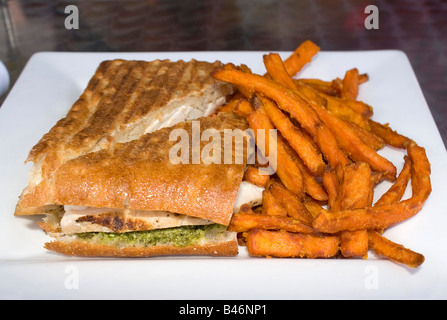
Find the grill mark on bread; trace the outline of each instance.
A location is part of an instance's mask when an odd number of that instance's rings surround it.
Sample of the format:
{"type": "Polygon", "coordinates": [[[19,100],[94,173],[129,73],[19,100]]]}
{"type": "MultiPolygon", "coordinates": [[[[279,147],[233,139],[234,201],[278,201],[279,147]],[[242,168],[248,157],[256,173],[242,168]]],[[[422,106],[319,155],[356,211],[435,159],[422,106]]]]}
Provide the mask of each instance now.
{"type": "MultiPolygon", "coordinates": [[[[168,115],[181,107],[183,103],[199,105],[191,106],[195,113],[185,109],[184,118],[194,119],[204,114],[208,107],[203,98],[204,94],[211,100],[226,96],[232,92],[232,86],[211,77],[210,72],[222,64],[218,61],[214,63],[191,61],[172,62],[168,60],[158,60],[150,62],[138,61],[112,60],[102,62],[89,82],[85,90],[63,119],[59,120],[56,124],[31,150],[27,160],[34,163],[28,186],[21,195],[15,214],[19,215],[36,211],[38,206],[44,208],[53,197],[51,189],[53,174],[63,163],[92,152],[108,149],[108,153],[114,153],[115,145],[138,139],[144,134],[158,129],[158,123],[147,131],[154,118],[160,120],[164,114],[168,115]],[[153,88],[157,94],[143,96],[149,87],[153,88]],[[169,89],[154,89],[157,84],[169,89]],[[169,105],[165,107],[163,103],[169,100],[169,105]],[[36,207],[36,210],[26,210],[31,207],[36,207]],[[161,78],[156,77],[161,72],[161,78]]],[[[170,126],[183,120],[177,115],[166,125],[170,126]]]]}

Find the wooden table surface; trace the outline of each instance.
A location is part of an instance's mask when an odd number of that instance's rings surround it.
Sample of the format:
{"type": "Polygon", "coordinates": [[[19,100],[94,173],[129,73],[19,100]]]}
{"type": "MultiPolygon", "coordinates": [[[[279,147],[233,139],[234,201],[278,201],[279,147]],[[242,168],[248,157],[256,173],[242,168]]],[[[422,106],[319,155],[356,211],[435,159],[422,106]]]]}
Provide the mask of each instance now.
{"type": "MultiPolygon", "coordinates": [[[[71,51],[75,52],[114,51],[152,51],[253,50],[290,51],[307,38],[317,43],[324,51],[341,50],[398,49],[404,51],[409,58],[445,144],[447,140],[447,2],[443,0],[397,0],[393,1],[349,0],[200,0],[196,1],[188,0],[102,1],[56,0],[0,0],[0,60],[7,66],[13,84],[31,55],[40,51],[71,51]],[[379,29],[367,29],[364,22],[366,18],[365,7],[370,4],[375,5],[379,11],[379,29]],[[64,11],[68,5],[75,5],[79,12],[79,29],[66,29],[64,22],[68,15],[64,11]]],[[[1,104],[8,92],[0,97],[1,104]]]]}

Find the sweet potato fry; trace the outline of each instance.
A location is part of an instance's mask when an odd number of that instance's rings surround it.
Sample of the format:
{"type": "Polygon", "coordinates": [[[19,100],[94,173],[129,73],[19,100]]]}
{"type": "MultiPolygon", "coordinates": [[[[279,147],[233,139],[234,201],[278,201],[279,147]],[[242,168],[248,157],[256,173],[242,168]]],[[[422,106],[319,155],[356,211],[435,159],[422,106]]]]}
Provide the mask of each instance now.
{"type": "Polygon", "coordinates": [[[407,151],[412,164],[411,170],[412,195],[408,200],[403,200],[397,203],[352,210],[343,210],[336,212],[331,212],[324,210],[314,219],[313,224],[314,229],[326,233],[335,233],[346,230],[373,229],[384,229],[390,226],[408,219],[418,213],[431,192],[430,171],[430,163],[428,160],[424,149],[413,142],[408,145],[407,151]]]}
{"type": "Polygon", "coordinates": [[[228,227],[228,230],[236,232],[245,232],[254,229],[277,230],[281,229],[286,231],[303,233],[305,234],[312,233],[313,229],[297,220],[289,217],[283,216],[275,216],[262,214],[252,213],[247,213],[239,212],[234,214],[228,227]]]}
{"type": "Polygon", "coordinates": [[[355,133],[366,145],[375,150],[379,150],[383,148],[385,146],[385,142],[381,138],[377,136],[373,133],[372,132],[360,127],[353,123],[349,122],[346,122],[349,126],[355,133]]]}
{"type": "Polygon", "coordinates": [[[311,173],[315,175],[321,175],[325,167],[325,163],[320,152],[316,149],[314,145],[306,136],[302,134],[300,129],[293,125],[289,118],[276,106],[275,102],[265,97],[261,97],[264,107],[264,108],[272,123],[281,133],[302,160],[311,173]]]}
{"type": "Polygon", "coordinates": [[[368,242],[368,230],[357,230],[355,231],[344,231],[340,233],[340,250],[341,254],[345,257],[354,257],[358,256],[366,260],[369,247],[368,242]]]}
{"type": "Polygon", "coordinates": [[[244,181],[246,181],[260,187],[264,187],[270,179],[270,175],[261,174],[259,173],[259,169],[250,165],[248,165],[246,170],[244,174],[244,181]]]}
{"type": "MultiPolygon", "coordinates": [[[[343,209],[352,209],[363,208],[371,205],[374,188],[373,182],[371,178],[371,170],[368,164],[363,162],[359,162],[346,166],[343,175],[343,181],[340,189],[339,198],[340,207],[343,209]]],[[[366,230],[358,230],[354,231],[345,231],[341,232],[340,237],[341,242],[340,249],[341,252],[344,257],[360,256],[365,258],[367,256],[368,248],[368,236],[366,230]]]]}
{"type": "Polygon", "coordinates": [[[369,75],[367,74],[360,74],[359,77],[359,84],[361,84],[367,82],[369,79],[369,75]]]}
{"type": "Polygon", "coordinates": [[[381,156],[373,149],[364,143],[344,121],[336,117],[320,104],[316,103],[314,99],[311,99],[311,88],[302,86],[297,88],[303,97],[309,97],[308,101],[321,119],[331,130],[334,134],[341,148],[345,150],[354,161],[359,161],[366,162],[376,171],[383,172],[386,177],[391,180],[395,180],[396,170],[394,164],[387,159],[381,156]]]}
{"type": "Polygon", "coordinates": [[[218,68],[211,73],[213,77],[219,80],[228,82],[238,86],[242,86],[253,92],[256,91],[275,101],[279,107],[289,113],[292,117],[298,121],[303,128],[313,136],[316,134],[316,128],[322,123],[313,109],[296,93],[292,90],[277,82],[262,76],[243,72],[236,69],[237,68],[221,67],[223,68],[218,68]]]}
{"type": "MultiPolygon", "coordinates": [[[[285,141],[278,133],[276,141],[276,165],[274,165],[278,176],[283,184],[297,195],[301,195],[304,191],[304,186],[302,174],[300,169],[296,162],[296,160],[293,155],[288,152],[285,146],[285,141]]],[[[269,152],[271,152],[265,148],[271,143],[267,141],[263,144],[258,141],[258,137],[257,130],[264,130],[274,129],[274,128],[265,112],[261,108],[251,113],[247,118],[250,127],[255,133],[257,146],[261,149],[262,154],[268,158],[269,152]]],[[[268,137],[266,132],[266,137],[268,137]]]]}
{"type": "Polygon", "coordinates": [[[338,197],[339,192],[340,188],[340,184],[337,175],[333,169],[329,167],[328,166],[322,176],[322,183],[328,195],[328,207],[331,211],[333,207],[335,202],[338,197]]]}
{"type": "Polygon", "coordinates": [[[234,104],[233,108],[233,112],[244,118],[248,116],[250,113],[254,111],[254,109],[250,102],[245,98],[241,98],[234,104]]]}
{"type": "Polygon", "coordinates": [[[280,201],[280,202],[286,210],[288,216],[302,222],[303,223],[310,226],[312,223],[313,217],[304,205],[304,204],[300,198],[282,185],[280,182],[275,181],[271,181],[266,185],[266,189],[270,191],[273,196],[280,201]]]}
{"type": "Polygon", "coordinates": [[[287,216],[287,211],[280,200],[274,196],[270,190],[266,189],[262,191],[262,214],[264,215],[277,216],[287,216]]]}
{"type": "Polygon", "coordinates": [[[354,68],[347,71],[346,70],[345,76],[343,80],[343,86],[341,92],[341,97],[343,98],[355,100],[357,99],[359,87],[359,73],[357,68],[354,68]]]}
{"type": "Polygon", "coordinates": [[[296,155],[294,158],[297,165],[300,169],[302,174],[304,187],[304,192],[316,200],[321,201],[327,201],[328,196],[324,188],[321,183],[316,180],[316,176],[312,174],[309,170],[304,164],[302,160],[295,152],[290,146],[289,144],[285,143],[285,147],[289,153],[296,155]]]}
{"type": "Polygon", "coordinates": [[[311,62],[312,58],[320,51],[320,48],[314,43],[312,41],[306,40],[298,46],[290,56],[284,61],[287,71],[292,77],[296,75],[307,63],[311,62]]]}
{"type": "Polygon", "coordinates": [[[372,120],[369,120],[370,126],[372,132],[379,137],[388,145],[401,149],[405,149],[412,140],[400,134],[393,130],[387,125],[382,124],[372,120]]]}
{"type": "Polygon", "coordinates": [[[399,244],[395,243],[379,234],[378,232],[371,230],[368,232],[369,244],[370,248],[377,254],[385,257],[391,260],[408,266],[412,268],[416,268],[422,264],[425,259],[423,255],[406,248],[399,244]]]}
{"type": "Polygon", "coordinates": [[[329,95],[330,96],[338,96],[340,95],[340,91],[333,87],[331,83],[332,82],[325,81],[318,79],[294,79],[294,82],[296,82],[304,84],[309,86],[316,90],[317,92],[329,95]]]}
{"type": "Polygon", "coordinates": [[[372,117],[373,113],[373,108],[365,102],[357,100],[347,99],[346,98],[342,101],[346,104],[352,109],[356,111],[363,116],[368,118],[372,117]]]}
{"type": "MultiPolygon", "coordinates": [[[[345,153],[340,149],[334,136],[327,126],[321,122],[317,114],[301,96],[295,92],[294,88],[290,88],[285,85],[258,75],[246,74],[234,69],[225,68],[221,68],[216,70],[212,73],[215,78],[237,84],[250,86],[249,90],[254,91],[258,91],[276,102],[279,107],[290,114],[292,118],[298,121],[303,128],[314,138],[322,153],[332,167],[345,166],[349,161],[345,153]]],[[[286,78],[288,75],[282,74],[278,79],[286,78]]],[[[325,100],[315,94],[315,98],[325,100]]],[[[278,68],[276,71],[284,70],[278,68]]]]}
{"type": "Polygon", "coordinates": [[[366,207],[371,205],[373,190],[374,186],[371,179],[371,170],[368,164],[363,162],[356,162],[345,167],[340,195],[341,199],[341,205],[342,209],[357,209],[366,207]]]}
{"type": "Polygon", "coordinates": [[[250,255],[255,256],[280,257],[286,257],[293,258],[297,257],[302,258],[327,258],[335,256],[338,252],[339,248],[339,241],[338,237],[309,234],[290,233],[282,230],[278,231],[272,231],[255,229],[247,233],[247,248],[250,255]]]}
{"type": "Polygon", "coordinates": [[[390,188],[376,201],[375,206],[379,206],[387,204],[391,204],[399,202],[404,194],[411,176],[411,160],[407,155],[404,159],[404,165],[396,180],[390,188]]]}
{"type": "Polygon", "coordinates": [[[294,88],[294,81],[290,75],[287,71],[286,67],[279,54],[275,53],[271,53],[263,56],[263,60],[268,74],[271,78],[280,83],[290,88],[294,88]]]}
{"type": "Polygon", "coordinates": [[[308,211],[312,216],[313,220],[314,219],[318,216],[324,212],[328,211],[322,207],[321,204],[320,204],[313,199],[308,198],[303,201],[303,202],[305,206],[308,211]]]}
{"type": "Polygon", "coordinates": [[[369,119],[362,114],[353,109],[342,99],[341,99],[323,94],[319,94],[324,98],[325,98],[327,102],[326,106],[328,110],[334,114],[342,119],[353,123],[366,130],[370,130],[369,119]]]}

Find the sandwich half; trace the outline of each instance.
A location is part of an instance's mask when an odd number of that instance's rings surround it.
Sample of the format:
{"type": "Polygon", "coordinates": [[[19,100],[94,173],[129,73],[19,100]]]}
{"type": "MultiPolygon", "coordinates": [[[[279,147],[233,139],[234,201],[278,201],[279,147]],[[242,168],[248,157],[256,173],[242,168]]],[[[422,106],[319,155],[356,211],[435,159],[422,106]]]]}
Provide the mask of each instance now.
{"type": "MultiPolygon", "coordinates": [[[[172,163],[171,150],[178,142],[169,138],[173,130],[181,130],[191,137],[194,125],[202,132],[210,128],[223,136],[224,130],[235,130],[234,139],[239,139],[247,127],[246,121],[230,114],[208,115],[225,102],[227,96],[232,93],[232,87],[211,78],[208,74],[221,63],[156,61],[152,62],[115,60],[102,62],[85,91],[66,116],[49,131],[30,152],[28,160],[34,162],[28,185],[22,193],[15,211],[15,215],[46,214],[39,225],[56,240],[45,244],[46,248],[66,255],[89,256],[142,257],[161,255],[234,255],[238,252],[236,234],[225,230],[234,211],[246,164],[246,144],[241,152],[243,161],[238,163],[206,163],[202,162],[172,163]]],[[[200,148],[204,147],[207,141],[200,141],[200,148]]],[[[194,148],[191,138],[189,147],[194,148]]]]}
{"type": "MultiPolygon", "coordinates": [[[[170,150],[179,142],[170,140],[170,133],[178,128],[192,135],[192,122],[200,124],[200,130],[214,129],[221,135],[223,144],[224,130],[245,129],[245,121],[226,113],[193,121],[188,121],[144,135],[140,139],[125,143],[118,143],[112,148],[90,153],[68,161],[60,166],[53,174],[44,197],[36,200],[45,204],[57,204],[61,206],[60,211],[48,214],[40,226],[56,240],[45,244],[46,248],[66,255],[87,256],[103,256],[144,257],[158,255],[182,255],[186,254],[231,256],[238,253],[236,233],[225,230],[231,218],[247,162],[226,164],[184,163],[173,164],[170,158],[170,150]]],[[[201,141],[201,151],[207,142],[201,141]]],[[[236,140],[244,137],[235,136],[236,140]]],[[[189,147],[193,148],[191,139],[189,147]]]]}

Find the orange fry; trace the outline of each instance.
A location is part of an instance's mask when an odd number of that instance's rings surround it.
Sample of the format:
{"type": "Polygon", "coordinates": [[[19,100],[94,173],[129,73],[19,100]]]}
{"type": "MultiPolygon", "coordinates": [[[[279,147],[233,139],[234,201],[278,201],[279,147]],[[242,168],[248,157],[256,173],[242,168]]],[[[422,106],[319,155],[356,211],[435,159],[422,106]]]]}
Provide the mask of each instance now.
{"type": "Polygon", "coordinates": [[[355,231],[345,231],[341,232],[340,237],[340,251],[344,257],[353,257],[358,256],[366,259],[369,247],[368,242],[368,230],[357,230],[355,231]]]}
{"type": "Polygon", "coordinates": [[[307,63],[311,62],[312,58],[320,51],[320,48],[314,43],[312,41],[306,40],[297,47],[294,51],[284,62],[287,71],[292,77],[296,75],[307,63]]]}
{"type": "Polygon", "coordinates": [[[401,149],[405,149],[412,140],[394,131],[387,125],[381,124],[373,120],[369,120],[370,126],[372,132],[379,137],[388,145],[401,149]]]}
{"type": "Polygon", "coordinates": [[[331,83],[332,82],[325,81],[318,79],[294,79],[294,82],[298,82],[307,85],[311,87],[320,93],[326,94],[330,96],[339,96],[340,92],[340,91],[333,87],[331,83]]]}
{"type": "Polygon", "coordinates": [[[396,203],[400,201],[406,189],[411,176],[411,162],[410,158],[406,156],[405,159],[404,165],[396,180],[390,188],[376,201],[375,206],[379,206],[387,204],[391,204],[396,203]]]}
{"type": "Polygon", "coordinates": [[[292,90],[277,82],[262,76],[255,74],[246,73],[233,68],[223,67],[215,70],[211,73],[216,79],[234,84],[238,86],[242,86],[253,92],[255,91],[259,92],[273,100],[277,103],[279,107],[287,112],[300,123],[303,128],[313,136],[316,134],[316,128],[322,123],[313,109],[296,93],[292,90]]]}
{"type": "MultiPolygon", "coordinates": [[[[371,176],[371,170],[368,164],[362,162],[358,162],[345,167],[343,175],[343,181],[340,189],[339,198],[339,204],[342,209],[359,209],[371,205],[374,185],[371,176]]],[[[341,243],[340,250],[343,256],[348,257],[356,256],[365,257],[367,256],[368,248],[368,236],[366,230],[357,230],[355,231],[343,231],[340,235],[341,243]]]]}
{"type": "Polygon", "coordinates": [[[334,134],[341,148],[345,150],[354,161],[361,161],[366,162],[376,171],[383,172],[386,177],[391,180],[395,180],[396,170],[394,165],[387,159],[381,156],[373,149],[364,143],[344,121],[336,117],[320,104],[315,101],[312,97],[315,93],[310,87],[300,86],[296,88],[301,92],[303,96],[308,98],[308,101],[313,108],[334,134]]]}
{"type": "Polygon", "coordinates": [[[391,260],[409,266],[407,267],[416,268],[422,264],[425,259],[423,255],[406,248],[399,244],[395,243],[379,234],[378,232],[372,230],[368,232],[369,241],[369,245],[372,250],[377,254],[385,257],[391,260]]]}
{"type": "Polygon", "coordinates": [[[307,234],[313,232],[313,229],[297,220],[289,217],[281,216],[275,216],[262,214],[252,213],[248,213],[238,212],[233,215],[232,219],[228,228],[229,231],[240,232],[244,232],[255,229],[277,230],[279,229],[292,232],[297,232],[307,234]]]}
{"type": "Polygon", "coordinates": [[[312,174],[317,175],[321,175],[325,167],[325,164],[321,155],[312,142],[308,140],[308,138],[301,133],[300,129],[293,125],[289,119],[276,105],[272,100],[262,97],[261,97],[265,110],[274,126],[279,130],[284,138],[288,141],[290,145],[296,152],[301,159],[312,174]]]}
{"type": "Polygon", "coordinates": [[[260,187],[264,187],[269,180],[270,180],[270,176],[269,175],[261,174],[259,173],[259,169],[255,167],[251,166],[247,166],[247,168],[244,174],[244,180],[253,184],[260,187]]]}
{"type": "Polygon", "coordinates": [[[254,111],[254,109],[250,102],[245,98],[241,98],[237,100],[233,107],[233,112],[244,118],[248,116],[250,113],[254,111]]]}
{"type": "MultiPolygon", "coordinates": [[[[281,109],[289,113],[291,117],[298,121],[303,128],[312,136],[313,136],[322,153],[332,167],[343,167],[350,161],[345,154],[339,147],[337,142],[331,131],[325,124],[321,122],[318,116],[309,104],[298,95],[293,89],[282,84],[262,76],[240,72],[238,70],[227,68],[221,68],[214,71],[212,75],[220,80],[240,85],[245,85],[249,87],[248,90],[254,91],[258,91],[276,102],[281,109]]],[[[282,74],[280,78],[288,77],[282,74]]],[[[276,71],[281,70],[277,67],[276,71]]]]}
{"type": "Polygon", "coordinates": [[[328,207],[331,211],[338,197],[340,186],[340,184],[337,175],[333,169],[329,167],[328,166],[322,176],[322,182],[327,192],[328,196],[328,207]]]}
{"type": "Polygon", "coordinates": [[[384,229],[390,226],[408,219],[418,213],[431,192],[430,171],[430,165],[424,149],[413,142],[409,144],[407,151],[412,164],[411,175],[412,191],[412,195],[409,199],[401,201],[397,203],[351,210],[344,210],[336,212],[331,212],[324,210],[314,219],[313,224],[314,229],[326,233],[336,233],[340,231],[348,230],[352,231],[362,229],[384,229]]]}
{"type": "Polygon", "coordinates": [[[311,225],[313,218],[310,212],[305,208],[304,204],[300,198],[282,185],[281,183],[274,181],[268,183],[266,187],[276,199],[278,199],[285,208],[288,216],[302,222],[307,225],[311,225]]]}
{"type": "Polygon", "coordinates": [[[343,86],[341,92],[341,97],[343,98],[355,100],[357,99],[359,87],[359,73],[357,68],[354,68],[347,71],[346,70],[345,76],[343,80],[343,86]]]}
{"type": "Polygon", "coordinates": [[[274,196],[270,190],[266,189],[262,191],[262,214],[264,215],[277,216],[287,216],[287,211],[279,199],[274,196]]]}
{"type": "Polygon", "coordinates": [[[290,233],[282,230],[278,231],[271,231],[255,229],[247,233],[247,248],[250,255],[255,256],[302,258],[327,258],[335,256],[338,252],[339,248],[339,241],[338,237],[309,234],[290,233]]]}
{"type": "MultiPolygon", "coordinates": [[[[276,141],[276,173],[283,184],[297,195],[301,195],[304,191],[304,186],[302,174],[300,169],[296,163],[294,156],[288,152],[285,146],[285,141],[278,133],[276,141]]],[[[263,155],[268,158],[269,153],[266,149],[270,143],[266,140],[264,144],[258,141],[258,137],[257,130],[264,130],[265,135],[268,139],[268,133],[269,129],[274,129],[274,127],[271,123],[268,117],[262,109],[258,109],[247,117],[250,128],[254,131],[256,139],[256,145],[260,148],[263,155]],[[263,145],[265,149],[261,149],[263,145]]]]}

